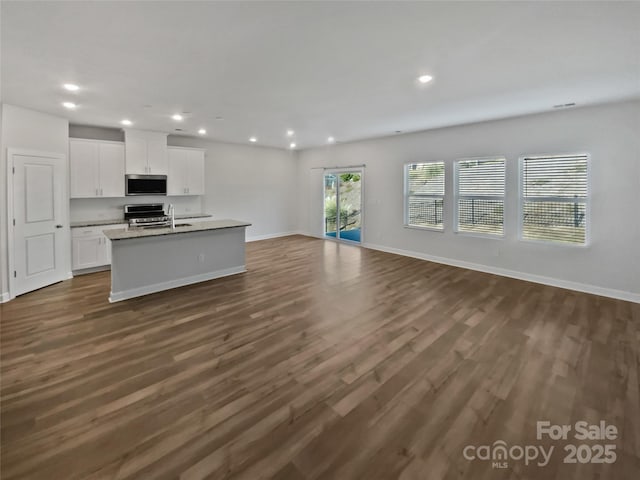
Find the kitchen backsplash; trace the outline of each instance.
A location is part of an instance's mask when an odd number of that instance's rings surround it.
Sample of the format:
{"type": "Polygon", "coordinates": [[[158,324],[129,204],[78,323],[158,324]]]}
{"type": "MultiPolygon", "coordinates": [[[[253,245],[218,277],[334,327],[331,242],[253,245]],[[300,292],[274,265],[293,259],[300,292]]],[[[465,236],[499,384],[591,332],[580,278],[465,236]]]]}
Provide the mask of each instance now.
{"type": "Polygon", "coordinates": [[[135,197],[130,197],[118,198],[70,199],[70,217],[72,222],[88,220],[117,219],[123,217],[123,207],[125,204],[158,203],[171,204],[175,205],[175,214],[187,214],[210,213],[202,211],[202,206],[201,197],[197,196],[170,196],[172,197],[161,196],[135,197]]]}

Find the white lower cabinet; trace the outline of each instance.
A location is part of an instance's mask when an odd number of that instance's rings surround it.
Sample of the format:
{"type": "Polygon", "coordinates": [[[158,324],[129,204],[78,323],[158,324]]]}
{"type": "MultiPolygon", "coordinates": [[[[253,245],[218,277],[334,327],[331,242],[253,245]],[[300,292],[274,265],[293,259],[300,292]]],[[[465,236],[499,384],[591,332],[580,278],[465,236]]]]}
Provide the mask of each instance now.
{"type": "Polygon", "coordinates": [[[117,224],[92,227],[80,227],[72,228],[72,270],[75,271],[105,266],[111,264],[111,242],[103,233],[104,230],[116,228],[125,228],[126,225],[117,224]]]}

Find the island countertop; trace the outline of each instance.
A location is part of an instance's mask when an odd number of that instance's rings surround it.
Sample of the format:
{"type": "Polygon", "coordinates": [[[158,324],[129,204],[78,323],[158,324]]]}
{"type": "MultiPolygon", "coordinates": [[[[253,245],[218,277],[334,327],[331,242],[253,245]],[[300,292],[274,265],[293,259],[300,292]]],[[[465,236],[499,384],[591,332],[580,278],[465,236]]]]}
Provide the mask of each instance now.
{"type": "Polygon", "coordinates": [[[187,222],[176,222],[175,230],[170,227],[154,228],[133,227],[105,230],[104,235],[112,241],[167,235],[183,234],[211,230],[217,230],[250,226],[250,223],[231,219],[216,220],[207,221],[191,224],[187,222]]]}
{"type": "MultiPolygon", "coordinates": [[[[83,220],[75,221],[71,222],[70,227],[73,228],[83,227],[100,226],[112,225],[117,224],[127,224],[128,220],[121,218],[115,219],[103,219],[83,220]]],[[[176,221],[179,220],[196,219],[201,218],[212,217],[212,214],[200,213],[196,213],[192,214],[176,214],[175,217],[176,221]]]]}

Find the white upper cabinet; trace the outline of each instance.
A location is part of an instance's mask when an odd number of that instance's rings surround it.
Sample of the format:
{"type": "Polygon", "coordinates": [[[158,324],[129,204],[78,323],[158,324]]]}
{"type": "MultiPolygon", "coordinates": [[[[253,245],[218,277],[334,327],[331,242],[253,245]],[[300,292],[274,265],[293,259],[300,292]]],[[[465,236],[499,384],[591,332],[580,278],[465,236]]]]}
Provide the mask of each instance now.
{"type": "Polygon", "coordinates": [[[99,196],[99,159],[98,146],[97,142],[71,139],[69,143],[70,179],[70,194],[71,198],[87,198],[99,196]]]}
{"type": "Polygon", "coordinates": [[[168,195],[203,195],[205,191],[204,184],[204,174],[205,154],[204,150],[187,148],[182,148],[170,147],[168,150],[169,166],[169,170],[167,182],[168,195]]]}
{"type": "Polygon", "coordinates": [[[125,130],[126,166],[126,174],[168,175],[167,142],[167,134],[162,133],[136,130],[125,130]]]}
{"type": "Polygon", "coordinates": [[[128,174],[148,174],[147,153],[147,142],[145,136],[138,136],[127,133],[125,142],[126,172],[128,174]]]}
{"type": "Polygon", "coordinates": [[[168,166],[167,189],[167,195],[186,195],[185,174],[186,168],[187,150],[180,148],[170,148],[168,150],[168,166]]]}
{"type": "Polygon", "coordinates": [[[203,195],[205,192],[204,180],[205,176],[205,152],[201,150],[189,150],[187,157],[187,180],[186,184],[187,190],[187,194],[192,195],[203,195]]]}
{"type": "Polygon", "coordinates": [[[124,179],[125,171],[125,148],[123,144],[109,143],[101,143],[97,146],[99,147],[99,160],[100,196],[109,197],[123,197],[125,194],[125,183],[124,179]]]}
{"type": "Polygon", "coordinates": [[[70,167],[70,198],[121,197],[125,195],[124,187],[125,149],[123,144],[119,142],[111,142],[81,139],[70,139],[69,151],[70,167]]]}

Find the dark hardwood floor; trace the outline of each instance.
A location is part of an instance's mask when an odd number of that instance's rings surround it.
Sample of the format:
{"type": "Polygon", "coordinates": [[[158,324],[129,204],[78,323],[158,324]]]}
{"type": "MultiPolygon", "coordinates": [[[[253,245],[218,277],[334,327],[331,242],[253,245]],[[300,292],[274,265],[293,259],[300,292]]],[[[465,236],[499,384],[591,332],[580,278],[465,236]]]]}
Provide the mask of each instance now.
{"type": "Polygon", "coordinates": [[[301,236],[293,236],[247,244],[247,273],[109,305],[109,272],[86,275],[23,296],[1,306],[1,479],[174,479],[224,478],[327,479],[640,479],[640,305],[534,284],[301,236]],[[548,466],[541,467],[510,459],[506,468],[493,468],[490,461],[464,459],[463,450],[467,445],[493,445],[498,439],[512,445],[556,446],[548,466]],[[607,421],[620,431],[615,441],[536,441],[536,422],[541,419],[557,424],[607,421]],[[617,459],[613,464],[563,464],[566,443],[615,444],[617,459]]]}

